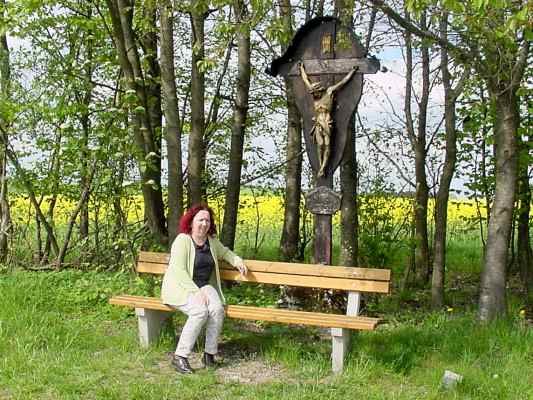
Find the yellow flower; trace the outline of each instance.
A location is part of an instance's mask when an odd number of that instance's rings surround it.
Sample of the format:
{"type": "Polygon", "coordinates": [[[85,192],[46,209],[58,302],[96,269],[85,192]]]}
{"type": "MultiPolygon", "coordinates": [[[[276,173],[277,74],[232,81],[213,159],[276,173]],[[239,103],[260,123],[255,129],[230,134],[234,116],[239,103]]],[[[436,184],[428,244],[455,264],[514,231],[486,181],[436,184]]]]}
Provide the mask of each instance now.
{"type": "Polygon", "coordinates": [[[454,308],[453,310],[453,307],[449,307],[451,306],[447,307],[447,312],[453,312],[454,308]]]}

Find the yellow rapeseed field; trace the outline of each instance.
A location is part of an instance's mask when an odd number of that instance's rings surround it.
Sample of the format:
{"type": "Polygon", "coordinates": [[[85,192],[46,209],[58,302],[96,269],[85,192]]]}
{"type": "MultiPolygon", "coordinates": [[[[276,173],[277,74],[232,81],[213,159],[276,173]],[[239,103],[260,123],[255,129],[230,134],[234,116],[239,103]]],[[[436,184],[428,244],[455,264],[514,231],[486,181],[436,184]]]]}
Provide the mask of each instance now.
{"type": "MultiPolygon", "coordinates": [[[[252,227],[257,226],[276,230],[282,227],[283,219],[283,197],[271,195],[255,196],[246,193],[240,197],[238,220],[239,227],[252,227]]],[[[389,197],[361,197],[360,206],[365,213],[385,214],[395,222],[400,223],[410,217],[412,210],[412,199],[391,196],[389,197]]],[[[477,206],[473,200],[451,200],[448,205],[448,220],[450,225],[457,227],[467,227],[477,218],[479,213],[484,218],[486,214],[486,210],[483,204],[477,206]]],[[[10,200],[12,220],[17,224],[33,223],[35,216],[35,212],[27,197],[19,196],[10,200]]],[[[142,196],[138,195],[122,199],[121,204],[130,222],[141,221],[143,217],[143,203],[142,196]]],[[[76,205],[76,201],[59,196],[54,209],[54,220],[56,224],[67,223],[76,205]]],[[[91,218],[95,218],[96,212],[100,221],[112,216],[114,208],[108,204],[100,204],[98,208],[92,203],[90,209],[91,218]]],[[[210,201],[211,206],[217,215],[217,225],[221,225],[224,202],[223,196],[210,201]]],[[[49,209],[51,200],[48,196],[42,201],[41,208],[45,216],[49,209]]],[[[433,220],[433,211],[434,202],[430,201],[428,213],[429,221],[433,220]]],[[[334,215],[333,224],[339,224],[339,213],[334,215]]]]}

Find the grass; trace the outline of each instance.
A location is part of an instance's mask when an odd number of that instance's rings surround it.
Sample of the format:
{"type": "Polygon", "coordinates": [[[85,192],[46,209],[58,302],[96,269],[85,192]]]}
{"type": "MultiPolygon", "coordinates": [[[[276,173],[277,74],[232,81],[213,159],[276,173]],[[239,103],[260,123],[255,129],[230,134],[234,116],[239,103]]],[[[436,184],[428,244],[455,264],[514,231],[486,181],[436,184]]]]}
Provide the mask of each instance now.
{"type": "MultiPolygon", "coordinates": [[[[131,311],[107,304],[107,298],[114,293],[147,293],[153,291],[153,283],[145,283],[125,273],[84,272],[74,271],[32,273],[15,270],[0,274],[0,399],[195,399],[202,398],[225,399],[328,399],[332,398],[397,399],[533,399],[533,329],[518,317],[485,326],[477,325],[473,309],[458,307],[452,312],[426,313],[405,308],[394,296],[386,297],[371,310],[387,318],[388,323],[376,331],[354,335],[355,345],[346,362],[346,371],[337,377],[331,374],[329,361],[330,341],[321,330],[264,323],[262,332],[256,334],[237,321],[226,321],[223,337],[223,349],[237,351],[237,357],[231,363],[240,363],[239,358],[255,357],[266,366],[280,366],[283,373],[272,381],[256,384],[226,382],[213,373],[203,371],[190,377],[178,376],[168,365],[167,352],[174,350],[174,336],[168,329],[157,344],[145,350],[137,345],[135,317],[131,311]],[[440,389],[440,380],[445,369],[462,374],[465,380],[454,391],[440,389]]],[[[268,302],[268,292],[259,301],[268,302]]],[[[244,295],[231,292],[234,299],[244,295]]],[[[518,315],[515,305],[510,315],[518,315]]],[[[178,325],[184,320],[177,316],[178,325]]]]}

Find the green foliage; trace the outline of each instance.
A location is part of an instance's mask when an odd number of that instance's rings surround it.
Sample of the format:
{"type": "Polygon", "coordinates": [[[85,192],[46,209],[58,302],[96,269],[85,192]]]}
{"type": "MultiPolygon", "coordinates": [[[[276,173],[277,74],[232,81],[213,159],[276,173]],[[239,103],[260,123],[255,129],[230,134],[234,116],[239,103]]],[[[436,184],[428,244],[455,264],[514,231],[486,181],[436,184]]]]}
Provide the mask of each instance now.
{"type": "Polygon", "coordinates": [[[412,203],[410,199],[403,199],[394,194],[390,185],[386,183],[383,176],[377,176],[365,194],[358,196],[359,228],[358,242],[359,246],[359,264],[368,267],[385,267],[389,268],[392,261],[397,258],[398,251],[407,245],[409,231],[412,203]]]}
{"type": "Polygon", "coordinates": [[[231,286],[225,295],[226,301],[228,304],[247,305],[253,305],[261,307],[274,307],[279,297],[279,289],[276,287],[258,284],[259,285],[249,284],[240,284],[236,284],[231,286]]]}

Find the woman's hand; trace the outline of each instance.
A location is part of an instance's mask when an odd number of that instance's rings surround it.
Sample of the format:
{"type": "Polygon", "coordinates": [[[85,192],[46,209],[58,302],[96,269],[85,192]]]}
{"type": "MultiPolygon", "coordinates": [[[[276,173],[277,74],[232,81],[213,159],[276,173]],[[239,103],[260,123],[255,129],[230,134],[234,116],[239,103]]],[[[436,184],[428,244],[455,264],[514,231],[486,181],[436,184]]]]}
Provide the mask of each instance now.
{"type": "Polygon", "coordinates": [[[244,263],[242,261],[238,263],[235,266],[239,271],[241,275],[241,276],[245,276],[247,274],[248,270],[244,263]]]}

